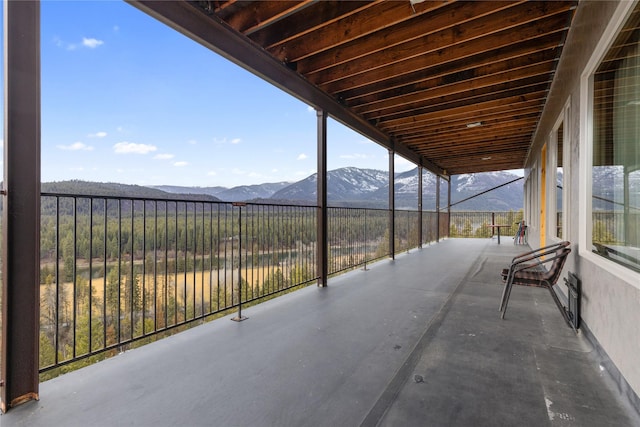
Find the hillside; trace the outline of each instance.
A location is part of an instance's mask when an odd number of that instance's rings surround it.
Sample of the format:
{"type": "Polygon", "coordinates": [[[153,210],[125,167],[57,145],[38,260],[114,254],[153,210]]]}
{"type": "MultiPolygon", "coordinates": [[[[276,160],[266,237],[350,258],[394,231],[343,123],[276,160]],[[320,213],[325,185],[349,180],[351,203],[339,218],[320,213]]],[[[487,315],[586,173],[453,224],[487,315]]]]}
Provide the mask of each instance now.
{"type": "MultiPolygon", "coordinates": [[[[89,194],[116,197],[135,197],[171,199],[219,201],[233,202],[238,201],[250,201],[258,203],[316,204],[317,174],[313,174],[303,180],[293,183],[269,183],[229,188],[221,187],[192,187],[167,185],[148,187],[115,183],[99,183],[74,180],[42,184],[42,191],[70,194],[89,194]]],[[[349,167],[328,171],[327,185],[329,206],[345,206],[386,208],[388,204],[388,173],[385,171],[349,167]]],[[[492,211],[515,210],[521,209],[523,204],[523,187],[521,180],[454,206],[452,210],[475,210],[492,211]]],[[[452,204],[517,178],[517,176],[506,172],[485,173],[458,175],[451,178],[451,187],[452,204]]],[[[417,192],[418,186],[418,177],[417,168],[409,171],[395,174],[395,204],[397,209],[416,209],[418,202],[417,192]]],[[[427,210],[435,210],[436,190],[435,176],[426,172],[423,176],[423,208],[427,210]]],[[[446,204],[446,184],[442,183],[441,188],[440,204],[443,208],[446,204]]]]}
{"type": "MultiPolygon", "coordinates": [[[[79,195],[88,195],[112,197],[154,198],[158,199],[219,201],[218,198],[208,195],[187,192],[183,193],[178,193],[163,191],[159,189],[150,187],[117,183],[105,183],[75,180],[51,182],[41,184],[41,191],[44,193],[57,193],[79,195]]],[[[183,187],[187,189],[190,187],[183,187]]]]}

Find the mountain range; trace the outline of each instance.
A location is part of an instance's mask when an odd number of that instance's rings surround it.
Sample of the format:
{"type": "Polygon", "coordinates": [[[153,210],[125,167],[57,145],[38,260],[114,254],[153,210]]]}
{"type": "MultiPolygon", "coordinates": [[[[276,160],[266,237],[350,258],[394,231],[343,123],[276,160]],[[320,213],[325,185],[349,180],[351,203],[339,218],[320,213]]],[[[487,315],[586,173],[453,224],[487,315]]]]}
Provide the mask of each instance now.
{"type": "MultiPolygon", "coordinates": [[[[305,204],[312,205],[316,204],[317,174],[313,174],[304,179],[293,183],[287,182],[269,183],[232,187],[194,187],[165,185],[149,187],[116,183],[102,183],[73,180],[67,181],[42,183],[42,191],[52,193],[95,195],[111,197],[145,197],[152,198],[235,202],[244,201],[259,203],[305,204]]],[[[451,176],[451,198],[453,211],[505,211],[523,209],[523,180],[518,180],[518,176],[507,172],[489,172],[451,176]],[[466,199],[514,180],[517,180],[476,197],[466,199]]],[[[345,206],[387,208],[389,200],[388,189],[389,181],[387,171],[347,167],[327,172],[328,201],[330,206],[345,206]]],[[[593,210],[611,210],[621,206],[620,191],[613,193],[612,188],[622,188],[623,170],[620,166],[593,168],[593,210]]],[[[395,206],[399,209],[417,209],[418,174],[416,169],[395,174],[395,206]]],[[[423,210],[435,210],[436,184],[434,175],[426,172],[423,176],[423,210]]],[[[632,206],[640,205],[640,174],[632,173],[629,177],[629,192],[632,206]]],[[[446,183],[441,183],[440,207],[446,206],[447,194],[446,183]]],[[[563,182],[559,176],[558,186],[563,182]]]]}
{"type": "MultiPolygon", "coordinates": [[[[302,180],[294,183],[284,182],[231,187],[194,187],[165,185],[148,187],[115,183],[100,183],[74,180],[41,184],[43,192],[74,194],[88,194],[106,196],[116,196],[219,201],[233,202],[244,201],[260,203],[316,204],[317,174],[313,174],[302,180]]],[[[330,206],[345,206],[387,208],[389,201],[389,177],[386,171],[348,167],[327,172],[328,201],[330,206]]],[[[522,180],[520,180],[454,206],[453,210],[478,210],[497,211],[522,209],[523,199],[522,180]]],[[[518,178],[515,174],[504,172],[459,175],[451,177],[451,189],[452,203],[459,201],[518,178]]],[[[417,209],[418,174],[417,169],[395,174],[395,206],[399,209],[417,209]]],[[[435,176],[426,172],[423,176],[423,210],[435,210],[436,189],[435,176]]],[[[446,206],[446,183],[441,183],[440,207],[446,206]]]]}

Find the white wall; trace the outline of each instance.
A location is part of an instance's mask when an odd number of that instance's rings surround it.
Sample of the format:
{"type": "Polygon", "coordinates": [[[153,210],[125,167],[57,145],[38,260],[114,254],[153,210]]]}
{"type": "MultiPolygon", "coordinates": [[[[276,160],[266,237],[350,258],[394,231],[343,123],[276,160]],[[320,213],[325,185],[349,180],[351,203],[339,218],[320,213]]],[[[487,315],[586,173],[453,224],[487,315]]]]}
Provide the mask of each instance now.
{"type": "MultiPolygon", "coordinates": [[[[620,16],[622,9],[630,7],[629,2],[605,1],[600,2],[588,1],[579,4],[539,126],[536,132],[527,168],[539,167],[541,147],[551,141],[550,134],[568,102],[569,112],[565,122],[569,137],[564,143],[569,145],[570,157],[564,161],[569,164],[568,185],[572,190],[563,194],[568,206],[566,237],[572,244],[572,253],[566,265],[564,276],[568,270],[576,273],[582,282],[582,319],[632,389],[640,396],[640,275],[591,253],[591,243],[586,241],[586,233],[588,217],[585,207],[586,178],[592,174],[584,159],[587,126],[582,105],[584,98],[582,77],[601,40],[610,34],[611,27],[620,16]]],[[[538,222],[532,217],[529,241],[530,247],[538,247],[540,242],[538,222]]],[[[548,168],[547,185],[547,195],[551,197],[552,170],[548,168]]],[[[547,244],[553,241],[553,227],[547,226],[547,244]]]]}

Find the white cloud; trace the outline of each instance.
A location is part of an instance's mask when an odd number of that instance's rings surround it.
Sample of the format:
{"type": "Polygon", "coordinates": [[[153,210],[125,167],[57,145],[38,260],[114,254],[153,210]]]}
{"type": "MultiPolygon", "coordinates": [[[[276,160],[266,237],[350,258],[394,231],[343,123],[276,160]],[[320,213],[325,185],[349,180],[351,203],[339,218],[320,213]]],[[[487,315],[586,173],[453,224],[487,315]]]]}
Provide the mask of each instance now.
{"type": "Polygon", "coordinates": [[[69,145],[57,145],[57,148],[68,151],[89,151],[93,150],[93,146],[89,146],[79,141],[73,143],[69,145]]]}
{"type": "Polygon", "coordinates": [[[216,144],[239,144],[242,140],[241,138],[237,138],[229,139],[227,137],[219,138],[218,137],[214,137],[213,139],[213,143],[216,144]]]}
{"type": "Polygon", "coordinates": [[[96,48],[104,44],[105,41],[94,38],[89,38],[83,37],[81,43],[70,43],[63,40],[60,37],[56,36],[53,38],[53,42],[56,47],[72,51],[76,50],[80,47],[84,47],[92,49],[96,48]]]}
{"type": "Polygon", "coordinates": [[[298,155],[297,160],[304,160],[308,158],[308,156],[306,154],[302,153],[298,155]]]}
{"type": "Polygon", "coordinates": [[[82,41],[82,45],[89,48],[93,49],[105,43],[104,42],[104,41],[93,38],[89,38],[83,37],[82,41]]]}
{"type": "Polygon", "coordinates": [[[162,160],[167,160],[171,159],[175,157],[173,154],[165,153],[161,153],[163,154],[158,154],[153,157],[153,159],[162,160]]]}
{"type": "Polygon", "coordinates": [[[247,172],[237,168],[233,168],[231,172],[234,174],[239,175],[245,175],[246,173],[247,172]]]}
{"type": "Polygon", "coordinates": [[[117,33],[118,31],[119,33],[120,27],[118,25],[114,25],[113,27],[113,31],[117,33]]]}
{"type": "Polygon", "coordinates": [[[271,170],[271,173],[277,173],[278,171],[279,170],[275,168],[271,170]]]}
{"type": "Polygon", "coordinates": [[[314,112],[316,111],[314,107],[310,106],[307,106],[307,111],[310,112],[314,112]]]}
{"type": "Polygon", "coordinates": [[[107,132],[101,131],[94,133],[88,135],[88,137],[93,138],[103,138],[107,136],[107,132]]]}
{"type": "Polygon", "coordinates": [[[113,146],[115,153],[122,154],[127,154],[131,153],[140,154],[145,154],[156,151],[157,147],[153,145],[145,144],[138,144],[124,141],[117,143],[113,146]]]}
{"type": "Polygon", "coordinates": [[[179,167],[183,167],[188,165],[189,163],[185,161],[179,161],[174,163],[174,166],[179,167]]]}
{"type": "Polygon", "coordinates": [[[188,143],[188,144],[192,145],[196,145],[197,143],[197,141],[195,139],[191,139],[187,141],[188,143]]]}
{"type": "Polygon", "coordinates": [[[209,171],[208,173],[207,171],[207,176],[217,176],[217,172],[215,171],[209,171]]]}

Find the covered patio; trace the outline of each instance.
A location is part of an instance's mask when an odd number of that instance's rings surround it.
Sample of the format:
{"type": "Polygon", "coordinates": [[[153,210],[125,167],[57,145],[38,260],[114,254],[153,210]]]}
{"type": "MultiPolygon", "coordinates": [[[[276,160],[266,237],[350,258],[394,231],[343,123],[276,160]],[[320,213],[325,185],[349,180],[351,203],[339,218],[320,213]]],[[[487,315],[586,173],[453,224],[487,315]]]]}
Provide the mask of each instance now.
{"type": "MultiPolygon", "coordinates": [[[[594,251],[598,218],[594,155],[613,152],[613,139],[605,139],[600,151],[592,136],[615,128],[614,114],[595,115],[593,105],[609,111],[593,78],[610,63],[623,70],[628,58],[634,58],[640,38],[640,6],[630,2],[467,2],[463,1],[289,2],[214,1],[182,2],[131,0],[131,5],[300,100],[317,112],[317,167],[314,239],[313,280],[319,284],[272,300],[242,312],[250,319],[240,323],[220,319],[40,384],[39,360],[41,179],[40,174],[41,122],[40,1],[5,2],[5,113],[4,154],[0,405],[2,426],[75,425],[527,425],[638,426],[640,290],[637,270],[594,251]],[[418,165],[418,183],[424,171],[436,175],[436,244],[404,252],[395,248],[395,185],[389,185],[386,260],[336,278],[329,278],[327,175],[327,119],[334,119],[389,151],[389,182],[394,180],[394,156],[400,156],[418,165]],[[524,212],[532,248],[563,239],[571,242],[572,251],[561,277],[572,271],[583,281],[581,324],[579,334],[567,327],[547,291],[516,287],[504,321],[497,310],[502,289],[499,274],[514,254],[526,249],[508,241],[446,239],[452,175],[512,169],[524,168],[524,212]],[[637,35],[628,44],[624,34],[637,35]]],[[[638,238],[632,186],[626,181],[605,180],[602,191],[617,191],[620,236],[611,235],[611,243],[636,250],[638,238]]],[[[602,78],[604,93],[613,93],[624,79],[602,78]]],[[[422,217],[422,187],[419,183],[416,211],[422,217]]],[[[640,118],[635,109],[628,121],[635,131],[640,118]]],[[[640,105],[635,97],[623,102],[625,108],[640,105]]],[[[622,166],[604,155],[602,165],[622,166]]],[[[629,145],[636,153],[637,137],[629,145]]]]}
{"type": "Polygon", "coordinates": [[[225,317],[40,384],[41,401],[30,401],[1,416],[2,427],[27,426],[195,425],[293,426],[416,425],[631,426],[640,423],[603,370],[609,360],[601,358],[581,332],[577,334],[567,326],[545,289],[516,287],[505,320],[499,318],[498,305],[502,289],[498,271],[516,254],[528,249],[504,239],[500,246],[495,239],[448,239],[344,275],[330,280],[326,288],[309,287],[244,310],[249,320],[238,323],[225,317]]]}

